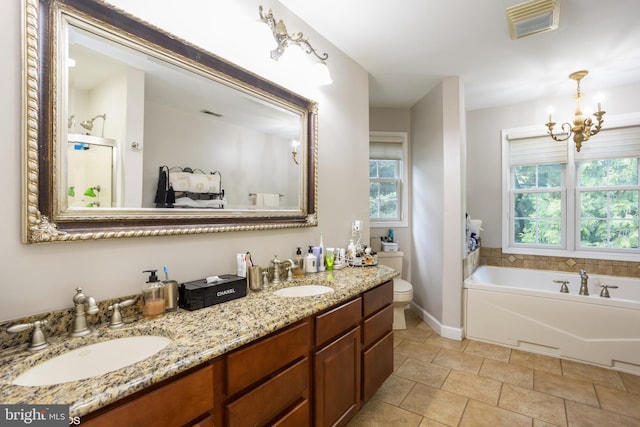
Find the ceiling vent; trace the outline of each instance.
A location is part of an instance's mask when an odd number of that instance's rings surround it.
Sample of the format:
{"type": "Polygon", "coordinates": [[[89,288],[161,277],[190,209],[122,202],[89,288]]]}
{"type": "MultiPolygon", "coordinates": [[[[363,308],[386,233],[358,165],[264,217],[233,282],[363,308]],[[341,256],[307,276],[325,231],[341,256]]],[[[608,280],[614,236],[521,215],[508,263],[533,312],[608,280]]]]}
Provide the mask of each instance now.
{"type": "Polygon", "coordinates": [[[510,35],[512,39],[516,39],[543,32],[557,29],[558,25],[559,10],[558,6],[559,0],[533,0],[507,8],[506,12],[509,28],[510,35]]]}

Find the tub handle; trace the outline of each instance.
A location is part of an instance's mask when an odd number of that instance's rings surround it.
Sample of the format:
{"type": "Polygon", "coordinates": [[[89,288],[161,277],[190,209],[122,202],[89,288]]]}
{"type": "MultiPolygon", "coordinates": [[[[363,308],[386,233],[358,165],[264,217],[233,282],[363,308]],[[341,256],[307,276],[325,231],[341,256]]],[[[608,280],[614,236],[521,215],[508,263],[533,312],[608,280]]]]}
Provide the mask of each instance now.
{"type": "Polygon", "coordinates": [[[610,298],[610,295],[608,291],[608,288],[618,288],[618,286],[616,285],[601,285],[602,291],[601,289],[600,296],[601,297],[606,298],[610,298]]]}
{"type": "Polygon", "coordinates": [[[562,280],[553,280],[554,283],[560,283],[562,284],[560,290],[561,293],[569,293],[569,289],[568,289],[567,285],[569,282],[570,281],[562,280]]]}

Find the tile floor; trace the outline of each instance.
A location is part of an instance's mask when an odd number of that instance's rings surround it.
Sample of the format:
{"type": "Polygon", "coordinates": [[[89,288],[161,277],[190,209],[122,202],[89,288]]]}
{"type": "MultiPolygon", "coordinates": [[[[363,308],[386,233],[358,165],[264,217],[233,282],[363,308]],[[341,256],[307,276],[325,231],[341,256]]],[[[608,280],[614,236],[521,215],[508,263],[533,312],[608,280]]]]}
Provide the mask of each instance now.
{"type": "Polygon", "coordinates": [[[511,427],[523,426],[534,427],[564,426],[573,427],[640,426],[640,377],[576,362],[521,351],[467,339],[461,342],[442,338],[413,313],[407,310],[407,329],[394,332],[395,358],[395,371],[373,397],[349,423],[348,427],[388,426],[397,427],[457,426],[464,427],[500,426],[511,427]]]}

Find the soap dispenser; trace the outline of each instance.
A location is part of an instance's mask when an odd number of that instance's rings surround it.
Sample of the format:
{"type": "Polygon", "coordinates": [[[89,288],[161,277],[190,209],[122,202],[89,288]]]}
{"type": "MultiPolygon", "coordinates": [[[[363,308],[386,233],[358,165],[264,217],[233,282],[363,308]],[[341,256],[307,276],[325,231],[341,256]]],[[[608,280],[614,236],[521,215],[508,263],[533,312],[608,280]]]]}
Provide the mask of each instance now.
{"type": "Polygon", "coordinates": [[[295,258],[296,267],[300,269],[304,269],[304,258],[301,251],[301,247],[297,247],[297,249],[294,260],[295,258]]]}
{"type": "Polygon", "coordinates": [[[157,270],[146,270],[142,273],[149,273],[148,281],[144,284],[142,289],[143,305],[143,317],[149,319],[158,318],[164,316],[165,312],[165,286],[158,278],[156,274],[157,270]]]}

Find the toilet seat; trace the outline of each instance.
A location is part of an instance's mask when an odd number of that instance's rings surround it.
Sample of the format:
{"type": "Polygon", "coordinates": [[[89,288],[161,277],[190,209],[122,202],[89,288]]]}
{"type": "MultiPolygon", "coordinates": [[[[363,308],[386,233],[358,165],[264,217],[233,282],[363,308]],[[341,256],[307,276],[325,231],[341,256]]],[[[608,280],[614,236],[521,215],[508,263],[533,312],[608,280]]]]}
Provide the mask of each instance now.
{"type": "Polygon", "coordinates": [[[398,294],[400,295],[405,294],[412,293],[412,285],[408,282],[402,279],[395,278],[393,284],[393,288],[394,294],[398,294]]]}

